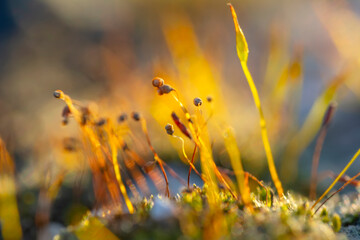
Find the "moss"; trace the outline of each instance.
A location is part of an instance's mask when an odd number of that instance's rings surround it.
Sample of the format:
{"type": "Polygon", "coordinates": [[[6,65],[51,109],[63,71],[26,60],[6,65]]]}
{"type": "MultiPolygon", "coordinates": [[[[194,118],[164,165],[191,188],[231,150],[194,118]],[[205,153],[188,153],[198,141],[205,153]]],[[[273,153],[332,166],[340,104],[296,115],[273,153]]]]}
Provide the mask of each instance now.
{"type": "MultiPolygon", "coordinates": [[[[203,189],[196,187],[189,191],[185,191],[170,200],[174,207],[174,215],[168,215],[163,219],[157,220],[153,218],[151,212],[154,206],[154,197],[146,198],[135,204],[135,214],[110,218],[103,221],[108,229],[115,234],[121,239],[201,239],[211,231],[207,227],[211,219],[214,228],[217,219],[222,218],[226,224],[224,225],[226,229],[221,233],[224,239],[290,239],[297,238],[320,239],[337,239],[340,235],[337,234],[341,227],[341,217],[331,209],[324,208],[318,215],[311,217],[311,213],[308,200],[295,194],[288,194],[285,201],[281,201],[275,197],[272,206],[268,207],[266,202],[260,201],[263,196],[261,191],[252,195],[253,204],[255,208],[253,213],[243,209],[237,200],[230,193],[225,190],[221,191],[219,197],[221,201],[220,207],[221,211],[220,215],[211,213],[203,189]]],[[[68,237],[72,229],[70,229],[62,235],[68,237]]]]}
{"type": "Polygon", "coordinates": [[[341,220],[339,215],[338,214],[334,214],[332,218],[332,225],[333,229],[335,232],[339,232],[341,227],[341,220]]]}

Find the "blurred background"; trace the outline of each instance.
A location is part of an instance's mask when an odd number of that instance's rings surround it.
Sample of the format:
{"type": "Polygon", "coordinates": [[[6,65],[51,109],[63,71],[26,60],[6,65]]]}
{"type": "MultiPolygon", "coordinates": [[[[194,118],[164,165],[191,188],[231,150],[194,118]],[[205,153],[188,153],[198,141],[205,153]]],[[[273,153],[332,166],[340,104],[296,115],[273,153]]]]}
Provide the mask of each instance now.
{"type": "MultiPolygon", "coordinates": [[[[244,163],[244,168],[265,181],[269,181],[260,133],[257,111],[236,54],[234,28],[230,12],[226,1],[210,0],[187,1],[183,0],[165,1],[79,0],[0,0],[0,134],[6,143],[11,154],[15,157],[19,188],[35,188],[40,185],[44,169],[64,164],[69,168],[76,167],[76,158],[65,163],[56,152],[56,147],[64,137],[76,137],[78,133],[76,123],[71,123],[65,127],[61,125],[61,114],[64,104],[53,98],[52,92],[58,88],[83,103],[96,103],[99,116],[116,117],[123,112],[139,111],[147,118],[151,139],[160,155],[169,156],[166,160],[178,167],[182,166],[176,152],[180,148],[166,134],[163,128],[166,123],[171,121],[170,114],[172,110],[180,111],[175,103],[168,104],[170,98],[159,96],[151,85],[151,79],[155,76],[163,77],[165,81],[175,87],[193,112],[192,99],[197,96],[204,99],[210,94],[213,98],[213,116],[209,123],[209,128],[213,141],[215,159],[224,167],[229,167],[228,158],[221,142],[221,127],[225,124],[234,127],[244,163]]],[[[360,146],[360,81],[359,77],[360,51],[360,2],[356,0],[341,1],[281,1],[239,1],[232,2],[238,14],[239,22],[247,39],[250,51],[248,65],[258,87],[268,125],[271,143],[281,178],[287,188],[307,194],[315,140],[321,125],[321,120],[330,101],[335,100],[338,104],[335,116],[328,130],[320,160],[319,172],[330,170],[337,173],[341,170],[360,146]]],[[[351,176],[357,173],[360,163],[356,163],[347,173],[351,176]]],[[[325,178],[319,187],[324,189],[332,178],[325,178]]],[[[211,108],[204,103],[204,115],[210,115],[211,108]]]]}

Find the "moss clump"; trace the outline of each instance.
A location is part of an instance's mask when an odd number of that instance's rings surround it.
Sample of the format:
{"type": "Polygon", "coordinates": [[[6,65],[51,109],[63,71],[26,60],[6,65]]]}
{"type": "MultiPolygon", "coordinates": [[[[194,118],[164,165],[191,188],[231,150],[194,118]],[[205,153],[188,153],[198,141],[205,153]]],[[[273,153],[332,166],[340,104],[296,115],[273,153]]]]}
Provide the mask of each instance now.
{"type": "MultiPolygon", "coordinates": [[[[186,190],[171,199],[164,198],[160,196],[147,198],[135,204],[135,214],[126,214],[101,217],[92,214],[91,218],[96,218],[113,233],[121,239],[202,239],[207,236],[209,230],[206,227],[210,221],[216,221],[217,216],[225,219],[227,229],[223,235],[223,239],[296,239],[337,239],[343,235],[337,233],[341,227],[341,217],[324,207],[319,215],[312,216],[308,200],[295,194],[286,194],[284,201],[274,197],[270,208],[261,191],[252,194],[252,201],[254,212],[243,209],[243,205],[226,190],[220,191],[219,197],[221,201],[220,208],[222,213],[218,215],[211,213],[207,199],[203,189],[195,186],[190,190],[186,190]]],[[[58,236],[58,239],[71,239],[70,235],[76,239],[76,232],[85,224],[79,224],[77,228],[72,228],[58,236]]]]}

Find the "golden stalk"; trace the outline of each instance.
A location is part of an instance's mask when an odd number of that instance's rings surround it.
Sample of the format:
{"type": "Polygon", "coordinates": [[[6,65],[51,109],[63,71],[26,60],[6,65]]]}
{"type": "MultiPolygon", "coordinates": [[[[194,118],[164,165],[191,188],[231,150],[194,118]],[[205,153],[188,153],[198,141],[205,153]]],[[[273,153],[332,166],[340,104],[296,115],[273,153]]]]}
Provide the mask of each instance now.
{"type": "Polygon", "coordinates": [[[240,61],[243,70],[253,96],[254,101],[259,113],[260,120],[261,134],[267,159],[269,169],[271,176],[280,198],[284,196],[282,185],[279,179],[276,169],[271,149],[268,137],[266,123],[261,104],[257,89],[250,72],[248,68],[247,63],[248,55],[249,51],[246,39],[239,25],[236,13],[232,5],[229,2],[228,6],[229,5],[232,15],[235,27],[236,35],[236,45],[238,57],[240,61]]]}

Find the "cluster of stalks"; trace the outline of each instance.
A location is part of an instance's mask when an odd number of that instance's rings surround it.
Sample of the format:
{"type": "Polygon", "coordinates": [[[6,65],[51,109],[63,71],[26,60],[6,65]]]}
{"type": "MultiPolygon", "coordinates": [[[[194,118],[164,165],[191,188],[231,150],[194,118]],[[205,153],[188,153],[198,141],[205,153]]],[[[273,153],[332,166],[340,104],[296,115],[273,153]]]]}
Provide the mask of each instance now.
{"type": "MultiPolygon", "coordinates": [[[[96,198],[99,203],[110,203],[122,211],[124,202],[129,213],[133,213],[135,209],[129,197],[128,189],[134,197],[149,194],[149,188],[147,184],[147,178],[151,179],[159,191],[170,197],[168,173],[190,189],[191,183],[190,178],[192,170],[199,176],[207,187],[207,197],[210,207],[216,209],[219,202],[219,186],[226,188],[235,199],[241,200],[248,211],[254,211],[250,195],[249,178],[254,180],[270,194],[270,190],[251,174],[244,171],[234,132],[230,127],[219,128],[222,133],[225,147],[229,155],[232,171],[220,168],[216,164],[212,155],[212,148],[207,126],[213,114],[211,97],[207,97],[204,104],[201,98],[194,98],[193,103],[196,108],[195,113],[191,114],[181,100],[176,89],[169,85],[160,77],[155,77],[152,81],[152,85],[156,88],[159,95],[171,95],[172,99],[179,105],[180,114],[176,108],[169,117],[185,138],[176,133],[174,126],[169,122],[165,127],[167,134],[181,142],[181,153],[189,166],[187,183],[160,158],[151,142],[145,117],[134,111],[131,116],[133,120],[140,122],[141,128],[153,156],[153,160],[146,160],[134,151],[128,141],[133,135],[127,123],[127,114],[121,114],[117,121],[96,117],[89,108],[75,102],[67,95],[60,90],[54,92],[55,97],[63,100],[66,104],[63,113],[63,123],[67,124],[70,117],[74,118],[79,125],[81,132],[82,140],[90,168],[93,174],[93,181],[96,198]],[[185,145],[186,140],[194,145],[191,155],[186,152],[185,145]],[[206,118],[201,109],[206,103],[212,109],[206,118]],[[201,171],[196,168],[195,164],[197,153],[199,153],[201,171]],[[237,190],[229,175],[235,176],[238,188],[237,190]]],[[[247,65],[247,61],[249,52],[247,42],[238,22],[234,8],[229,4],[235,27],[237,53],[256,106],[259,116],[261,135],[270,174],[280,199],[284,199],[284,191],[278,176],[270,144],[266,122],[258,92],[247,65]]],[[[325,115],[314,153],[310,196],[313,200],[316,195],[317,171],[321,150],[329,124],[334,112],[335,105],[331,103],[325,115]]],[[[313,205],[312,209],[320,202],[342,176],[360,153],[360,149],[331,185],[313,205]]],[[[337,80],[330,88],[327,96],[332,95],[343,80],[337,80]]],[[[357,175],[345,182],[344,187],[350,183],[359,175],[357,175]]]]}
{"type": "Polygon", "coordinates": [[[134,197],[140,197],[139,189],[144,196],[150,193],[146,178],[149,177],[159,191],[164,191],[166,196],[170,196],[170,192],[168,182],[168,178],[164,168],[167,168],[170,174],[179,179],[180,179],[174,171],[161,160],[151,143],[145,119],[137,112],[132,113],[132,119],[141,123],[141,128],[146,138],[146,140],[153,154],[154,160],[147,161],[134,151],[127,142],[126,138],[133,135],[126,124],[127,114],[121,114],[116,122],[111,121],[111,119],[97,118],[93,112],[88,108],[74,103],[71,98],[60,90],[54,92],[55,97],[63,100],[66,104],[63,114],[65,120],[63,122],[67,123],[69,117],[73,117],[79,125],[81,131],[83,147],[88,160],[89,165],[93,175],[93,182],[96,199],[99,204],[109,204],[116,209],[123,210],[122,206],[124,201],[129,213],[134,213],[134,207],[129,197],[126,186],[129,188],[134,197]],[[154,164],[158,164],[163,176],[162,180],[161,174],[154,164]],[[120,155],[122,160],[120,165],[120,155]]]}
{"type": "MultiPolygon", "coordinates": [[[[134,196],[139,196],[133,180],[144,195],[149,191],[145,179],[148,174],[158,187],[159,170],[154,167],[157,163],[162,174],[165,185],[165,195],[170,197],[169,180],[167,176],[167,172],[182,182],[181,178],[160,158],[151,142],[145,118],[138,113],[134,112],[131,118],[141,123],[141,128],[146,138],[147,143],[153,155],[153,161],[144,161],[135,151],[131,149],[124,136],[120,133],[119,128],[126,121],[126,115],[121,115],[118,122],[114,123],[109,119],[97,119],[89,108],[76,104],[65,94],[60,90],[54,91],[54,96],[65,101],[66,105],[63,111],[64,125],[68,122],[69,117],[73,117],[79,124],[85,149],[88,156],[88,162],[93,174],[96,199],[102,203],[110,201],[115,206],[121,206],[124,201],[130,214],[134,212],[134,208],[129,198],[126,187],[127,185],[134,196]],[[120,155],[123,163],[119,165],[120,155]],[[131,179],[126,173],[130,171],[131,179]],[[106,190],[99,186],[107,186],[106,190]]],[[[221,171],[216,165],[212,155],[211,141],[207,129],[207,125],[212,115],[212,110],[206,119],[200,109],[204,102],[199,98],[195,98],[193,103],[196,107],[196,112],[192,115],[181,101],[176,89],[169,85],[160,77],[152,79],[152,85],[156,88],[159,95],[170,94],[180,108],[183,117],[179,117],[175,110],[171,115],[171,119],[183,135],[195,145],[190,159],[185,149],[185,140],[175,132],[173,125],[167,124],[165,128],[168,134],[181,142],[182,154],[189,165],[187,187],[190,188],[190,177],[192,170],[201,178],[208,188],[207,195],[210,205],[215,209],[219,202],[219,185],[223,186],[231,193],[234,198],[241,200],[249,211],[253,211],[250,195],[250,188],[248,182],[249,175],[263,186],[254,176],[245,172],[242,165],[241,158],[234,133],[230,127],[226,127],[222,132],[225,147],[229,155],[239,190],[234,189],[234,185],[226,171],[221,171]],[[197,151],[200,156],[201,174],[195,166],[195,160],[197,151]],[[185,118],[185,123],[181,122],[181,118],[185,118]]],[[[282,186],[277,174],[269,142],[265,120],[257,91],[247,66],[248,49],[246,40],[238,24],[234,9],[230,6],[235,25],[238,55],[257,107],[259,111],[261,132],[270,172],[279,195],[282,199],[283,195],[282,186]]],[[[211,106],[212,98],[208,97],[206,102],[211,106]]]]}
{"type": "MultiPolygon", "coordinates": [[[[170,197],[169,181],[167,173],[171,175],[185,185],[185,181],[180,177],[160,158],[151,142],[145,118],[137,112],[133,112],[131,116],[134,121],[139,122],[147,143],[153,155],[153,160],[146,161],[135,152],[127,141],[129,137],[133,136],[126,122],[127,114],[121,114],[116,122],[110,119],[99,118],[90,109],[73,100],[61,90],[56,90],[53,95],[66,103],[63,112],[63,123],[67,124],[70,118],[74,118],[80,128],[84,151],[93,175],[93,182],[96,199],[99,204],[110,204],[112,208],[122,211],[124,202],[129,213],[134,213],[134,208],[128,193],[128,188],[134,197],[149,194],[149,189],[147,185],[147,176],[151,179],[160,192],[164,190],[165,196],[170,197]]],[[[185,140],[175,132],[174,126],[169,123],[165,127],[167,133],[180,141],[183,156],[189,165],[187,186],[190,190],[190,175],[193,170],[209,188],[207,192],[209,201],[215,210],[219,202],[219,184],[225,187],[236,200],[240,197],[246,207],[252,211],[248,181],[249,174],[245,173],[242,166],[239,152],[233,132],[229,127],[223,133],[225,146],[229,154],[239,188],[239,192],[234,189],[234,185],[226,172],[218,168],[213,159],[210,139],[207,130],[207,125],[213,113],[212,111],[206,119],[200,109],[204,102],[199,98],[194,98],[194,104],[197,108],[196,113],[192,115],[181,101],[175,89],[169,85],[165,84],[163,78],[155,77],[152,82],[153,86],[157,88],[159,95],[170,94],[178,104],[185,120],[184,124],[181,119],[174,111],[169,117],[184,136],[195,145],[190,160],[185,148],[185,140]],[[196,152],[200,154],[201,173],[195,166],[196,152]]],[[[206,101],[210,106],[213,99],[209,96],[206,101]]],[[[263,186],[261,182],[251,175],[257,182],[263,186]]]]}

